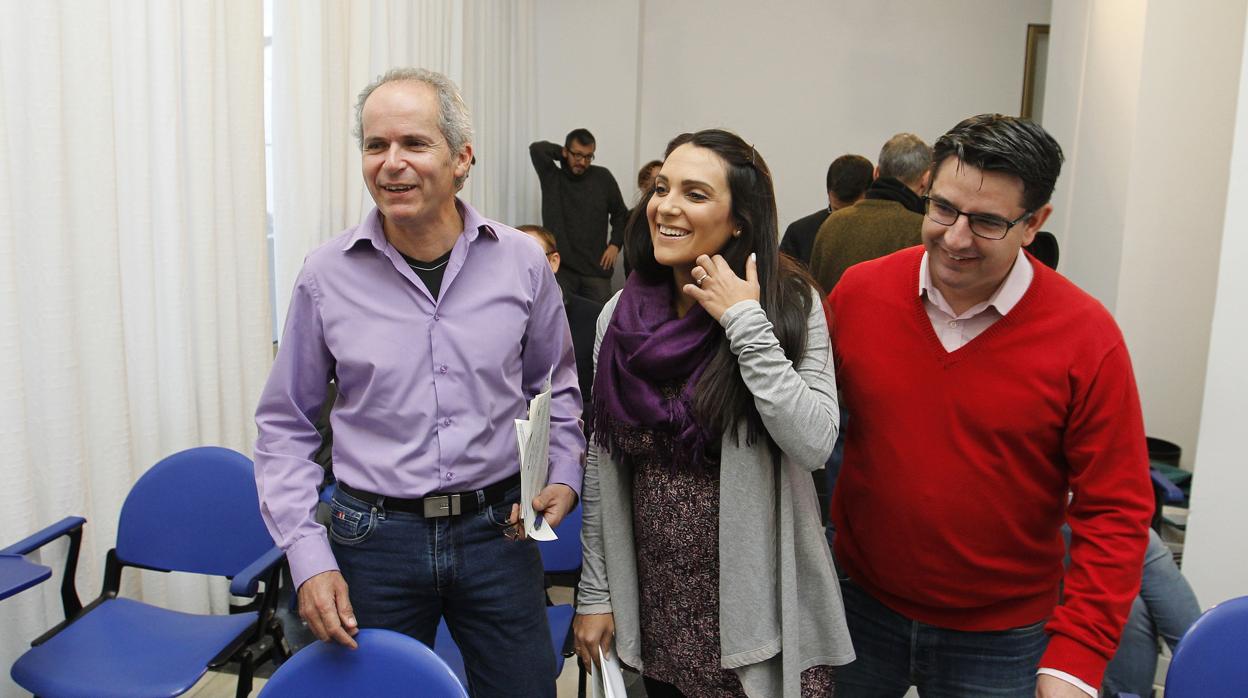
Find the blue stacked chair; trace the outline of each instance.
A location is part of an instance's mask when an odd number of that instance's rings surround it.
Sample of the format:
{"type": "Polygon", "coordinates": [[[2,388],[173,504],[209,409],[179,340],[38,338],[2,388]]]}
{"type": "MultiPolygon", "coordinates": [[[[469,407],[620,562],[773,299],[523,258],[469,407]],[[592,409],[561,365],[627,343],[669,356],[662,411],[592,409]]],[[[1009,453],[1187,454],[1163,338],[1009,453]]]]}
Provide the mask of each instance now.
{"type": "Polygon", "coordinates": [[[260,692],[260,698],[304,698],[308,696],[396,696],[417,695],[427,698],[468,698],[463,686],[448,666],[431,650],[417,640],[396,632],[382,629],[361,629],[355,638],[358,647],[353,650],[332,642],[316,642],[300,651],[278,669],[260,692]]]}
{"type": "Polygon", "coordinates": [[[72,585],[78,550],[72,545],[66,567],[65,620],[34,641],[32,648],[16,661],[10,675],[20,686],[44,698],[131,698],[135,696],[177,696],[189,690],[208,670],[232,661],[239,663],[237,697],[250,694],[254,668],[268,659],[278,664],[288,656],[281,630],[274,616],[278,575],[283,554],[274,544],[261,519],[252,463],[245,455],[224,448],[202,447],[179,452],[158,462],[134,484],[120,513],[116,547],[107,554],[102,594],[83,609],[72,585]],[[232,610],[229,615],[198,615],[174,611],[118,596],[122,572],[125,567],[220,576],[231,579],[230,594],[254,600],[232,610]]]}

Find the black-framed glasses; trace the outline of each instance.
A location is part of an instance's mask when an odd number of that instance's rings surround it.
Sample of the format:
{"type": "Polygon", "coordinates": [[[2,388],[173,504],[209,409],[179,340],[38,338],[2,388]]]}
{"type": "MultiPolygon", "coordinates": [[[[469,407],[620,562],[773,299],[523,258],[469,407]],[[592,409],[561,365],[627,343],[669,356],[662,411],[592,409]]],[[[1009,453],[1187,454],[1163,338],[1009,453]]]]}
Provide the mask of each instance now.
{"type": "Polygon", "coordinates": [[[594,159],[596,155],[592,152],[588,153],[579,153],[573,150],[568,149],[569,160],[576,161],[582,161],[590,164],[594,159]]]}
{"type": "Polygon", "coordinates": [[[957,209],[945,202],[925,195],[923,198],[927,217],[940,225],[951,226],[955,224],[959,216],[966,216],[972,233],[979,237],[992,240],[999,240],[1004,238],[1012,227],[1034,215],[1035,211],[1027,211],[1012,221],[1007,220],[993,215],[969,213],[957,209]]]}

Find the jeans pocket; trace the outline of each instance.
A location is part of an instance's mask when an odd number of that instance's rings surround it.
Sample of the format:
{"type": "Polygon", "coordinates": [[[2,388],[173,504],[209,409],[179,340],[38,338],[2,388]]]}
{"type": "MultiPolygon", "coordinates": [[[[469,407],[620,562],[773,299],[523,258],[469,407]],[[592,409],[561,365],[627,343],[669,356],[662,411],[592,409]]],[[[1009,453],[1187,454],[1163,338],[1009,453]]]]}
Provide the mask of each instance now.
{"type": "Polygon", "coordinates": [[[507,521],[510,516],[513,505],[519,502],[520,492],[518,483],[505,493],[502,502],[484,507],[482,513],[487,522],[498,528],[505,528],[511,525],[507,521]]]}
{"type": "Polygon", "coordinates": [[[485,507],[482,511],[482,515],[488,523],[499,528],[505,528],[511,525],[507,521],[510,516],[513,502],[506,502],[485,507]]]}
{"type": "Polygon", "coordinates": [[[377,509],[371,506],[366,510],[341,502],[336,495],[330,502],[330,512],[329,535],[334,542],[343,545],[356,545],[363,542],[371,535],[377,524],[377,509]]]}

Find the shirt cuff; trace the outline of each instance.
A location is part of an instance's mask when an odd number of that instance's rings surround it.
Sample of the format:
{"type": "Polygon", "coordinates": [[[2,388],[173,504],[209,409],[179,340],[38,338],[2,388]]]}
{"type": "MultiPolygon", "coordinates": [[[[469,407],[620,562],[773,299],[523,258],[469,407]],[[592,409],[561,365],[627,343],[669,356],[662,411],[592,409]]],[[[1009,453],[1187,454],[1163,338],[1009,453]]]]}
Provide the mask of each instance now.
{"type": "Polygon", "coordinates": [[[1046,674],[1062,680],[1075,686],[1087,694],[1092,698],[1098,698],[1098,691],[1083,681],[1072,675],[1062,671],[1045,667],[1042,667],[1037,670],[1037,674],[1046,674]]]}
{"type": "Polygon", "coordinates": [[[564,484],[572,488],[580,501],[584,469],[578,461],[565,459],[552,460],[547,479],[547,484],[564,484]]]}
{"type": "Polygon", "coordinates": [[[339,569],[329,544],[327,535],[323,527],[319,533],[305,536],[294,542],[285,552],[291,571],[293,584],[296,591],[309,578],[323,572],[339,569]]]}

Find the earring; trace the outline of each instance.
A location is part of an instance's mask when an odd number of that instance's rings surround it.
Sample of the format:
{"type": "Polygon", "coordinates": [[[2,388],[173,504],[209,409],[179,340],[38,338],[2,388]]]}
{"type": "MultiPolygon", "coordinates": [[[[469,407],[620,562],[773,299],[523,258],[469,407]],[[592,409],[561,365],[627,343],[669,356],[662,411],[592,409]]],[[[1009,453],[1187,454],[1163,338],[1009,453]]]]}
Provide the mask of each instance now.
{"type": "Polygon", "coordinates": [[[738,238],[741,236],[741,232],[743,232],[739,229],[738,229],[733,232],[732,237],[734,238],[738,238]]]}

